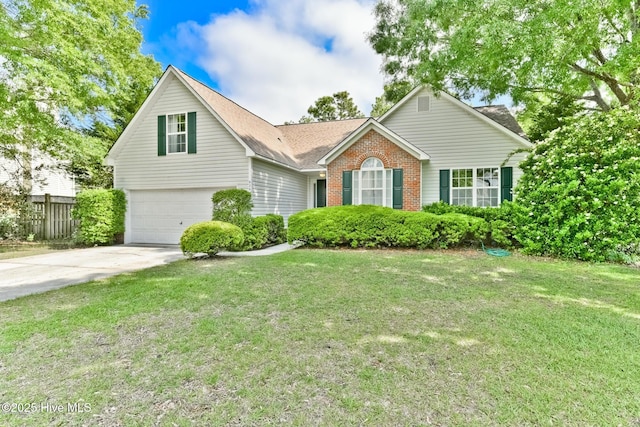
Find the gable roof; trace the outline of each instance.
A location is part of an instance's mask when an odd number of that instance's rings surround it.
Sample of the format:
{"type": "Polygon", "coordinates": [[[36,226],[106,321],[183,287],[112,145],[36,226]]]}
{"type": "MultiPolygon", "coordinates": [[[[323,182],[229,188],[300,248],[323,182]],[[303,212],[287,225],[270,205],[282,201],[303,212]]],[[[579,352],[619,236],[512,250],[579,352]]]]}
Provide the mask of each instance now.
{"type": "Polygon", "coordinates": [[[505,105],[489,105],[487,106],[472,107],[477,111],[499,124],[522,137],[528,140],[526,135],[520,125],[505,105]]]}
{"type": "Polygon", "coordinates": [[[302,124],[279,125],[278,127],[284,135],[292,150],[296,154],[296,158],[301,169],[319,169],[318,160],[335,147],[361,125],[368,120],[365,118],[360,118],[335,121],[317,122],[302,124]]]}
{"type": "Polygon", "coordinates": [[[256,154],[267,159],[272,160],[297,169],[299,166],[294,154],[281,131],[270,123],[242,107],[219,93],[174,67],[170,66],[179,75],[183,78],[184,82],[196,92],[206,104],[210,106],[219,116],[248,147],[256,154]]]}
{"type": "Polygon", "coordinates": [[[411,155],[420,160],[429,160],[430,156],[389,129],[385,127],[371,117],[357,129],[353,132],[318,161],[319,165],[325,165],[333,160],[346,150],[368,132],[373,130],[380,134],[398,146],[411,155]]]}
{"type": "MultiPolygon", "coordinates": [[[[478,118],[514,139],[519,143],[527,147],[533,147],[532,143],[527,139],[523,131],[515,119],[510,113],[506,107],[501,105],[495,106],[477,107],[475,108],[468,105],[457,98],[443,91],[439,91],[435,96],[439,96],[452,103],[473,116],[478,118]]],[[[412,90],[386,112],[377,120],[381,123],[384,123],[385,119],[392,114],[416,95],[420,91],[425,87],[433,93],[433,91],[427,86],[417,86],[412,90]]]]}
{"type": "MultiPolygon", "coordinates": [[[[428,159],[428,155],[398,135],[383,126],[381,121],[416,94],[422,87],[418,86],[393,107],[378,120],[362,118],[336,121],[283,125],[275,126],[178,69],[169,65],[160,79],[109,152],[106,158],[107,163],[112,164],[115,158],[122,149],[124,142],[144,110],[170,78],[174,77],[183,84],[245,149],[247,156],[265,159],[295,170],[318,170],[330,156],[349,146],[370,129],[374,129],[402,148],[416,157],[428,159]]],[[[492,106],[472,108],[448,94],[441,92],[443,96],[523,143],[530,146],[517,122],[504,106],[492,106]]]]}

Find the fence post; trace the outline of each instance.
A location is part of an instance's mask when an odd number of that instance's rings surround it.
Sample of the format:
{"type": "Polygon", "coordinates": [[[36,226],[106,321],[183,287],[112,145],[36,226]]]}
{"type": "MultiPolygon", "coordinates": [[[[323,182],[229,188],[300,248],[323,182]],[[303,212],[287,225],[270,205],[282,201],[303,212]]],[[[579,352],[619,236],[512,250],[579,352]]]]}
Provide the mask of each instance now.
{"type": "Polygon", "coordinates": [[[51,196],[48,192],[44,196],[44,240],[51,240],[52,229],[51,200],[51,196]]]}

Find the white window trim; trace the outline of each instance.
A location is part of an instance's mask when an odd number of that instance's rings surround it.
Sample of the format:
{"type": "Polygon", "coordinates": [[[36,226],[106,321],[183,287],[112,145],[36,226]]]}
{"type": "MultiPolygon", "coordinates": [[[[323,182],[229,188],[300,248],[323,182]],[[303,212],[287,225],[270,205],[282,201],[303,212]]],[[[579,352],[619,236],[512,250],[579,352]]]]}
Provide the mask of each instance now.
{"type": "MultiPolygon", "coordinates": [[[[384,163],[378,158],[373,156],[366,159],[362,163],[371,158],[377,159],[383,166],[382,168],[368,168],[364,170],[365,172],[374,171],[383,171],[382,188],[376,188],[373,190],[382,190],[383,196],[383,207],[392,207],[393,203],[393,169],[384,168],[384,163]],[[389,176],[391,180],[391,185],[390,188],[387,184],[389,176]],[[387,192],[391,192],[390,200],[387,199],[387,192]]],[[[362,205],[362,192],[363,191],[362,184],[362,164],[360,169],[352,171],[352,177],[353,205],[362,205]]],[[[370,187],[365,190],[372,190],[370,187]]]]}
{"type": "Polygon", "coordinates": [[[166,128],[166,142],[165,140],[166,148],[166,155],[180,155],[188,153],[188,143],[189,145],[188,136],[188,112],[178,112],[174,113],[166,114],[165,126],[166,128]],[[169,116],[174,116],[177,115],[185,115],[185,132],[179,132],[169,133],[169,116]],[[170,152],[169,146],[169,142],[170,136],[179,135],[184,133],[185,137],[185,150],[177,152],[170,152]]]}
{"type": "Polygon", "coordinates": [[[462,166],[458,167],[453,167],[449,169],[449,196],[450,204],[453,205],[453,170],[461,170],[472,169],[473,173],[472,177],[473,187],[454,187],[457,189],[472,189],[472,207],[478,207],[477,199],[477,191],[479,188],[476,184],[476,175],[478,169],[497,169],[498,177],[498,184],[494,187],[481,187],[485,189],[498,189],[498,200],[496,206],[483,206],[488,208],[493,207],[499,207],[502,203],[500,194],[502,178],[501,177],[501,168],[498,166],[462,166]]]}

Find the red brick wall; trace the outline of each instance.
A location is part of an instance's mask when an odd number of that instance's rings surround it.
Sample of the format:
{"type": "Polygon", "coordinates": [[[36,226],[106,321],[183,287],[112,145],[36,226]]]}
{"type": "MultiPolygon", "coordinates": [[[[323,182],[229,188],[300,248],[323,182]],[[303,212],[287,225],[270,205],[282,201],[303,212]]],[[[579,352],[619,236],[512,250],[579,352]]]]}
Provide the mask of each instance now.
{"type": "Polygon", "coordinates": [[[381,160],[387,169],[398,168],[403,169],[403,210],[420,210],[420,187],[421,173],[420,161],[372,129],[357,141],[337,158],[327,165],[327,206],[333,206],[342,205],[342,171],[347,170],[359,170],[363,161],[370,157],[376,157],[381,160]]]}

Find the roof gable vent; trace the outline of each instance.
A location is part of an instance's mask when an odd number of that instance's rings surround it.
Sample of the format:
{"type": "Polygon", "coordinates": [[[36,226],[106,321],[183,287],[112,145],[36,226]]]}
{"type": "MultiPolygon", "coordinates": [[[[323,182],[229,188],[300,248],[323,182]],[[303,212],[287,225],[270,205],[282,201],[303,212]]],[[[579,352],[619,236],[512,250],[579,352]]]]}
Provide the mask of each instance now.
{"type": "Polygon", "coordinates": [[[416,99],[418,100],[417,105],[417,111],[420,112],[429,112],[430,110],[430,96],[420,96],[416,99]]]}

